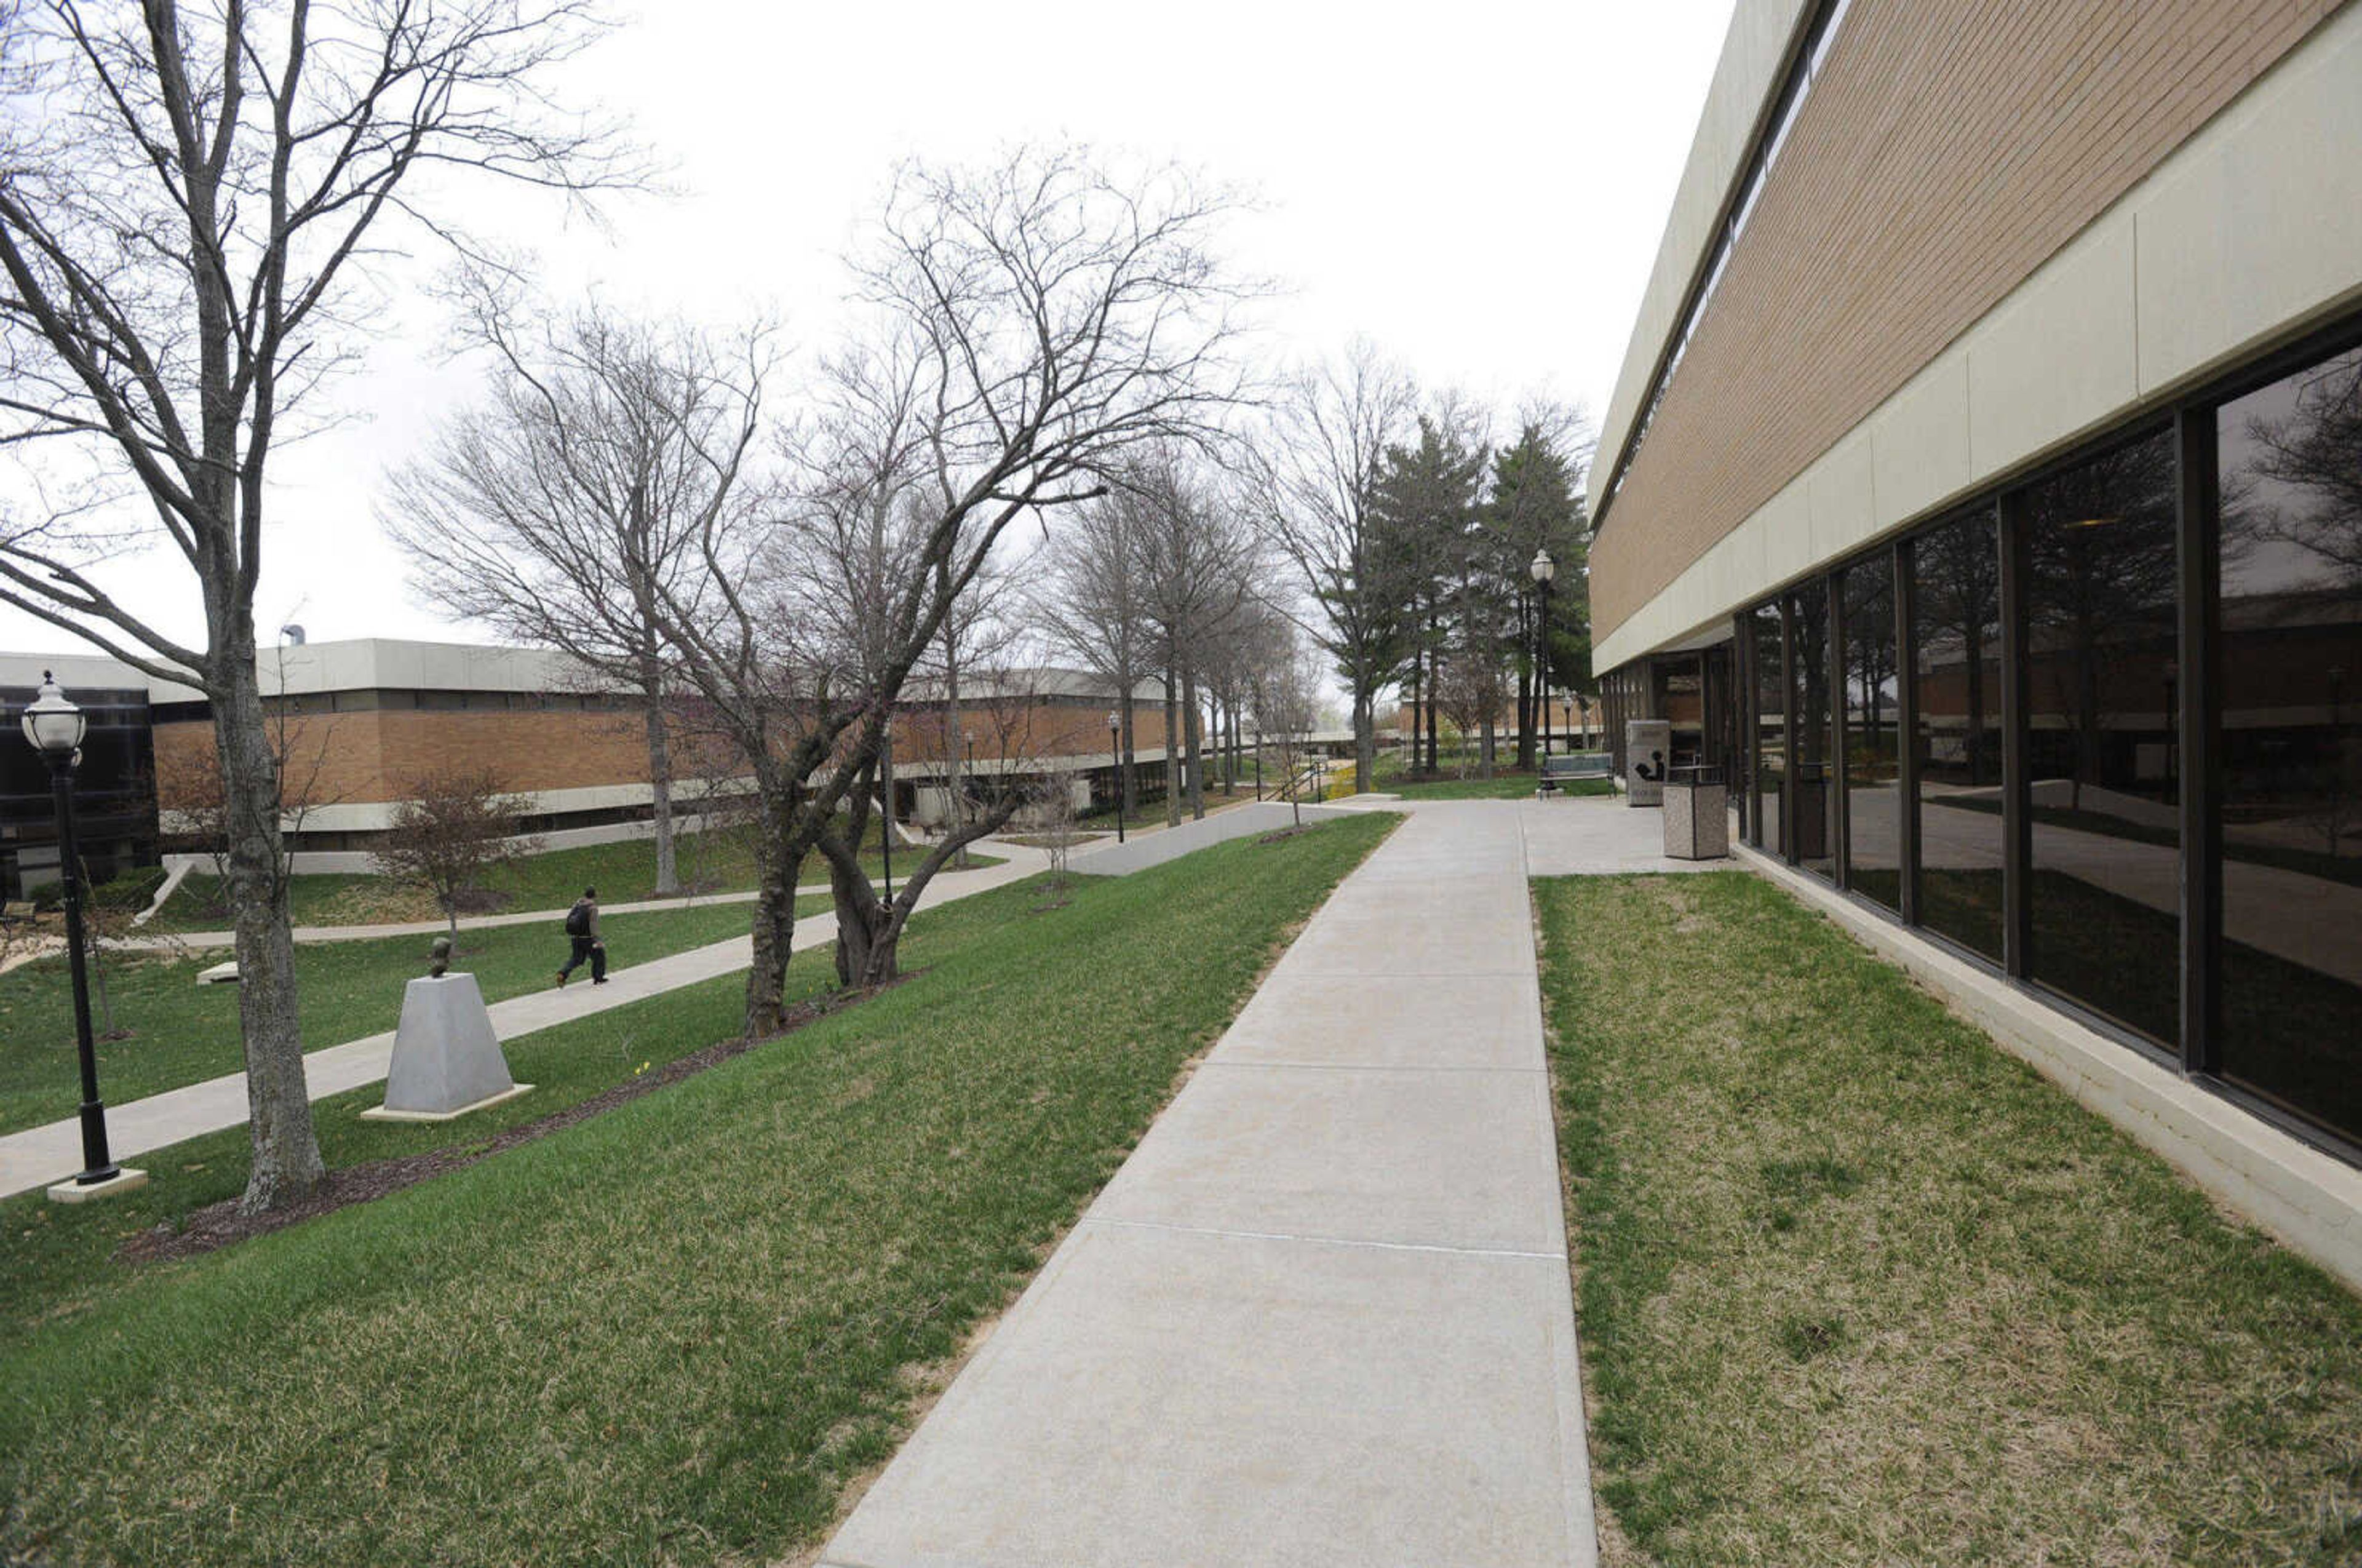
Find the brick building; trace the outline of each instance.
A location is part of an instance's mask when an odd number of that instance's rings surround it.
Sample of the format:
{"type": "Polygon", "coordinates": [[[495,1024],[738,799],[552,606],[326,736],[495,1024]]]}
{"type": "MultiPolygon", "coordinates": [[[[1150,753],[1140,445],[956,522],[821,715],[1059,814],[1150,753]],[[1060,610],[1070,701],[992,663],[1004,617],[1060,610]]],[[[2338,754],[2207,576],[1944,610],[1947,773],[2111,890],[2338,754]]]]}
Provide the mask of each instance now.
{"type": "MultiPolygon", "coordinates": [[[[652,801],[645,714],[634,695],[610,690],[564,657],[541,650],[390,639],[300,643],[263,652],[259,663],[266,711],[281,728],[291,846],[299,870],[367,870],[371,842],[387,828],[412,779],[453,767],[491,767],[503,788],[530,801],[525,828],[556,846],[646,833],[652,801]]],[[[978,673],[966,679],[955,720],[940,694],[918,688],[895,721],[897,817],[926,823],[948,815],[950,792],[1060,773],[1092,801],[1110,797],[1116,778],[1106,718],[1114,702],[1108,684],[1076,670],[978,673]]],[[[212,710],[202,693],[91,655],[0,654],[0,700],[13,714],[48,668],[94,715],[93,763],[82,790],[86,848],[114,863],[152,863],[163,845],[215,783],[212,710]]],[[[694,814],[709,796],[727,801],[744,791],[732,763],[682,723],[673,736],[676,811],[694,814]]],[[[0,780],[0,834],[27,851],[36,875],[49,837],[46,784],[13,763],[0,780]]],[[[1162,688],[1150,682],[1135,692],[1133,764],[1153,784],[1164,759],[1162,688]]],[[[0,869],[13,877],[17,853],[8,850],[0,869]]]]}
{"type": "Polygon", "coordinates": [[[1898,952],[1940,952],[2109,1044],[2099,1076],[2163,1070],[2175,1088],[2251,1114],[2230,1137],[2283,1137],[2349,1164],[2362,1160],[2362,6],[2303,0],[1992,6],[1976,0],[1739,0],[1604,425],[1591,491],[1590,602],[1611,735],[1633,716],[1688,718],[1676,747],[1728,769],[1743,839],[1874,922],[1898,952]]]}

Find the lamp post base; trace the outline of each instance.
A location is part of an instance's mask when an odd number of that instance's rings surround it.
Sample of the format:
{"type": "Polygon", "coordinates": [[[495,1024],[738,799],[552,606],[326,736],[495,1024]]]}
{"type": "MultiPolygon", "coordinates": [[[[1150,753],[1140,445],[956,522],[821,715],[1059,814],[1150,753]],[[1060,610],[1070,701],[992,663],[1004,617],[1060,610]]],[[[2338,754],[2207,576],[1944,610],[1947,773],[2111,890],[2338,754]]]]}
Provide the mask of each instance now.
{"type": "Polygon", "coordinates": [[[85,1185],[73,1178],[48,1187],[47,1195],[51,1201],[73,1204],[120,1195],[146,1186],[149,1177],[144,1170],[128,1167],[118,1167],[115,1174],[104,1180],[85,1185]]]}

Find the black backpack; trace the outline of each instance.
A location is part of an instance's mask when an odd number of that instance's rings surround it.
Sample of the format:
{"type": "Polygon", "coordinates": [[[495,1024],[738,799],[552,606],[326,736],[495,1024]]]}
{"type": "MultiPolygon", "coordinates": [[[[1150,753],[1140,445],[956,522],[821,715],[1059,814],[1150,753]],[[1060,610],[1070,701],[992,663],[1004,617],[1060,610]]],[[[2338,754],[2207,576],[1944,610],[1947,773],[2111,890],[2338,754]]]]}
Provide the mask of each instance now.
{"type": "Polygon", "coordinates": [[[579,901],[570,908],[565,918],[565,931],[571,937],[583,937],[590,933],[590,906],[585,902],[579,901]]]}

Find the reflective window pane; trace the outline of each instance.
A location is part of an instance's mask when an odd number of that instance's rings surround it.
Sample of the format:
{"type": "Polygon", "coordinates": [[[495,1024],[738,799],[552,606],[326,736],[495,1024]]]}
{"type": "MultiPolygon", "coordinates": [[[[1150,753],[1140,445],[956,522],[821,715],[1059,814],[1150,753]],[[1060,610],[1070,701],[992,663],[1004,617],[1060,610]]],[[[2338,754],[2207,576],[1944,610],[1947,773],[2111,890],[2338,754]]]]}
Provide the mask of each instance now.
{"type": "Polygon", "coordinates": [[[2319,364],[2224,406],[2217,413],[2222,503],[2220,641],[2224,945],[2220,957],[2222,1068],[2226,1077],[2362,1141],[2362,349],[2319,364]]]}
{"type": "Polygon", "coordinates": [[[2028,491],[2026,745],[2032,819],[2031,977],[2118,1022],[2169,1044],[2179,1038],[2180,871],[2177,805],[2175,447],[2168,431],[2080,463],[2028,491]]]}
{"type": "Polygon", "coordinates": [[[1895,647],[1892,558],[1883,552],[1847,568],[1841,577],[1844,649],[1843,663],[1849,887],[1892,910],[1900,910],[1901,827],[1899,745],[1899,675],[1895,647]]]}
{"type": "Polygon", "coordinates": [[[1916,761],[1920,813],[1917,918],[1924,926],[1998,964],[2003,958],[2002,683],[1999,549],[1993,510],[1989,505],[1951,518],[1915,538],[1913,550],[1916,761]]]}
{"type": "Polygon", "coordinates": [[[1775,855],[1782,850],[1783,794],[1786,784],[1783,644],[1781,613],[1776,603],[1758,607],[1749,618],[1753,632],[1752,667],[1757,750],[1755,844],[1775,855]]]}
{"type": "Polygon", "coordinates": [[[1832,763],[1827,595],[1823,582],[1816,581],[1790,597],[1796,723],[1793,767],[1794,858],[1806,868],[1824,877],[1834,877],[1834,854],[1829,824],[1832,763]]]}

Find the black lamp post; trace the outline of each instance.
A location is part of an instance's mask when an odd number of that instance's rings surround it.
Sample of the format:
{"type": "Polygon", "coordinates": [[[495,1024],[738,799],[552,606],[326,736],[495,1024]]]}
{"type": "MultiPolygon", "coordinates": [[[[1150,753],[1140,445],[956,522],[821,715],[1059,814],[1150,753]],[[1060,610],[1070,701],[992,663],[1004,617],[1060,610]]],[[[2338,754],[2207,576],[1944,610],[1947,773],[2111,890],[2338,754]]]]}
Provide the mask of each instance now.
{"type": "Polygon", "coordinates": [[[122,1174],[109,1156],[104,1106],[98,1088],[86,970],[79,856],[74,830],[72,779],[87,723],[86,715],[68,699],[47,670],[36,700],[26,708],[19,722],[23,734],[49,765],[52,781],[82,1090],[80,1116],[85,1169],[73,1179],[74,1187],[92,1187],[116,1179],[122,1174]]]}
{"type": "Polygon", "coordinates": [[[1539,590],[1540,611],[1539,618],[1536,669],[1543,715],[1542,754],[1546,759],[1551,748],[1550,704],[1548,691],[1549,660],[1549,610],[1551,591],[1555,573],[1555,563],[1545,547],[1539,549],[1529,567],[1529,572],[1539,590]]]}
{"type": "Polygon", "coordinates": [[[890,718],[880,729],[880,770],[882,786],[881,816],[881,852],[885,902],[890,905],[893,898],[891,869],[892,810],[893,802],[892,763],[892,727],[890,718]]]}
{"type": "Polygon", "coordinates": [[[1107,723],[1110,738],[1110,753],[1113,763],[1114,790],[1119,845],[1125,843],[1123,760],[1120,741],[1120,713],[1112,710],[1107,713],[1107,723]]]}

